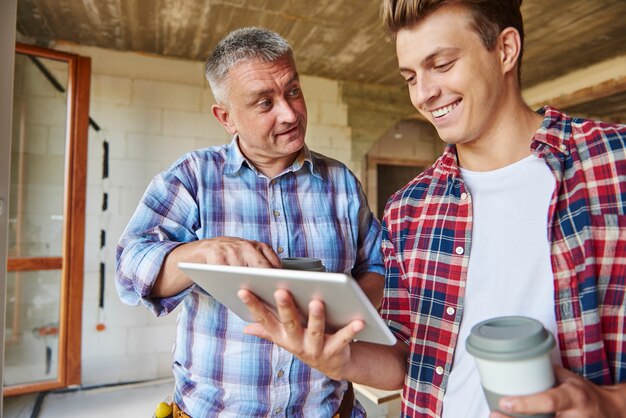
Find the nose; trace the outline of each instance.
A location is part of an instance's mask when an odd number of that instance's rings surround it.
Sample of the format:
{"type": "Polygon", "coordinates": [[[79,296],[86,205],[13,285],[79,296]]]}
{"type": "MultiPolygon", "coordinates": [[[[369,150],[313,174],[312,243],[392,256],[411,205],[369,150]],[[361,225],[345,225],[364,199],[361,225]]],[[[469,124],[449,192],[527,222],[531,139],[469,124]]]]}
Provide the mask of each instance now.
{"type": "Polygon", "coordinates": [[[416,81],[414,85],[410,86],[410,94],[412,103],[417,110],[424,109],[430,101],[439,96],[440,92],[440,89],[433,77],[426,72],[416,75],[416,81]]]}
{"type": "Polygon", "coordinates": [[[290,101],[286,99],[282,99],[275,104],[275,108],[278,114],[278,118],[280,123],[291,124],[297,121],[298,116],[296,111],[293,105],[290,101]]]}

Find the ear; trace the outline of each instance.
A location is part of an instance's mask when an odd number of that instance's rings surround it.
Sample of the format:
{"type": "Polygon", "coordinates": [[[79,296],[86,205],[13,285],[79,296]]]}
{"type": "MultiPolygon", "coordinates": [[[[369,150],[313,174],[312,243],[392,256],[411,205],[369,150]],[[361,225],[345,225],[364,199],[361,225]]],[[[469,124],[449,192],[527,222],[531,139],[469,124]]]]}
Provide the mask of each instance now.
{"type": "Polygon", "coordinates": [[[518,59],[521,49],[521,40],[518,31],[512,27],[506,27],[500,34],[498,40],[498,45],[500,56],[500,60],[504,74],[505,73],[513,70],[517,78],[516,69],[516,65],[519,65],[518,59]]]}
{"type": "Polygon", "coordinates": [[[237,130],[230,115],[229,110],[225,106],[218,104],[214,104],[211,108],[212,112],[214,116],[218,121],[226,130],[229,134],[234,135],[237,133],[237,130]]]}

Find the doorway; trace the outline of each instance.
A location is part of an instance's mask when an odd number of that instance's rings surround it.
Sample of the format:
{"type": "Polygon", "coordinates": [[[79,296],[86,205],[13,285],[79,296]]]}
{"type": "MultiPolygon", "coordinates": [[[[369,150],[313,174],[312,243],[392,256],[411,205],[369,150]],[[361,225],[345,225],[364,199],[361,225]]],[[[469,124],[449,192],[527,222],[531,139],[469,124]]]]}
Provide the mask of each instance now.
{"type": "Polygon", "coordinates": [[[406,165],[391,161],[386,161],[382,160],[375,163],[376,167],[378,189],[377,192],[377,201],[376,214],[379,219],[382,219],[383,214],[386,203],[392,195],[403,187],[416,176],[424,170],[426,166],[415,162],[411,162],[406,165]]]}
{"type": "Polygon", "coordinates": [[[385,132],[367,152],[365,181],[366,187],[366,192],[370,206],[378,218],[382,219],[383,212],[388,198],[434,162],[441,152],[445,144],[439,138],[434,128],[426,122],[413,118],[399,121],[385,132]]]}

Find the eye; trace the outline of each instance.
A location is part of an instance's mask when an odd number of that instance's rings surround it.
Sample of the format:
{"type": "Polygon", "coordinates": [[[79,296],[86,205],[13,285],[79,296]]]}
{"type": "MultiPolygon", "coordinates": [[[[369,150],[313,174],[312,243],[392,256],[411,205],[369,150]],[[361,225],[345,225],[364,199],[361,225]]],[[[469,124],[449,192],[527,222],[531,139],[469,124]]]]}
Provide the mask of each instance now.
{"type": "Polygon", "coordinates": [[[455,61],[448,61],[443,63],[433,66],[433,68],[437,71],[446,71],[448,70],[454,65],[455,61]]]}
{"type": "Polygon", "coordinates": [[[268,99],[264,99],[260,101],[259,100],[258,106],[263,109],[267,109],[271,107],[272,105],[272,101],[268,99]]]}
{"type": "Polygon", "coordinates": [[[405,77],[405,82],[409,85],[414,85],[416,82],[416,78],[413,74],[413,76],[407,77],[405,77]]]}
{"type": "Polygon", "coordinates": [[[295,87],[288,92],[288,96],[291,97],[297,97],[301,94],[301,90],[299,87],[295,87]]]}

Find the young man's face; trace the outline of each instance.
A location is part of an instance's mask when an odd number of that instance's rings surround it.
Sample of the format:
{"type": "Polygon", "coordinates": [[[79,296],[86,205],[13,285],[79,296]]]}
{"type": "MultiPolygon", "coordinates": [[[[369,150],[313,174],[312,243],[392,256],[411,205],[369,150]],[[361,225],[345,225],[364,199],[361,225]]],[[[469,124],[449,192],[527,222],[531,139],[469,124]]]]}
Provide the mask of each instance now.
{"type": "Polygon", "coordinates": [[[229,70],[227,83],[228,93],[228,105],[224,109],[225,126],[230,133],[238,135],[240,147],[245,156],[257,165],[272,165],[277,162],[285,162],[290,163],[304,145],[307,117],[306,105],[300,87],[299,78],[292,60],[288,58],[283,58],[269,63],[258,60],[249,60],[241,62],[229,70]]]}
{"type": "Polygon", "coordinates": [[[500,63],[500,55],[497,47],[492,51],[487,51],[480,37],[471,27],[471,15],[463,6],[444,6],[412,27],[403,29],[397,33],[396,46],[401,75],[407,80],[411,101],[417,110],[433,124],[441,138],[448,143],[467,144],[491,134],[494,128],[493,117],[497,114],[503,92],[504,77],[500,63]]]}

